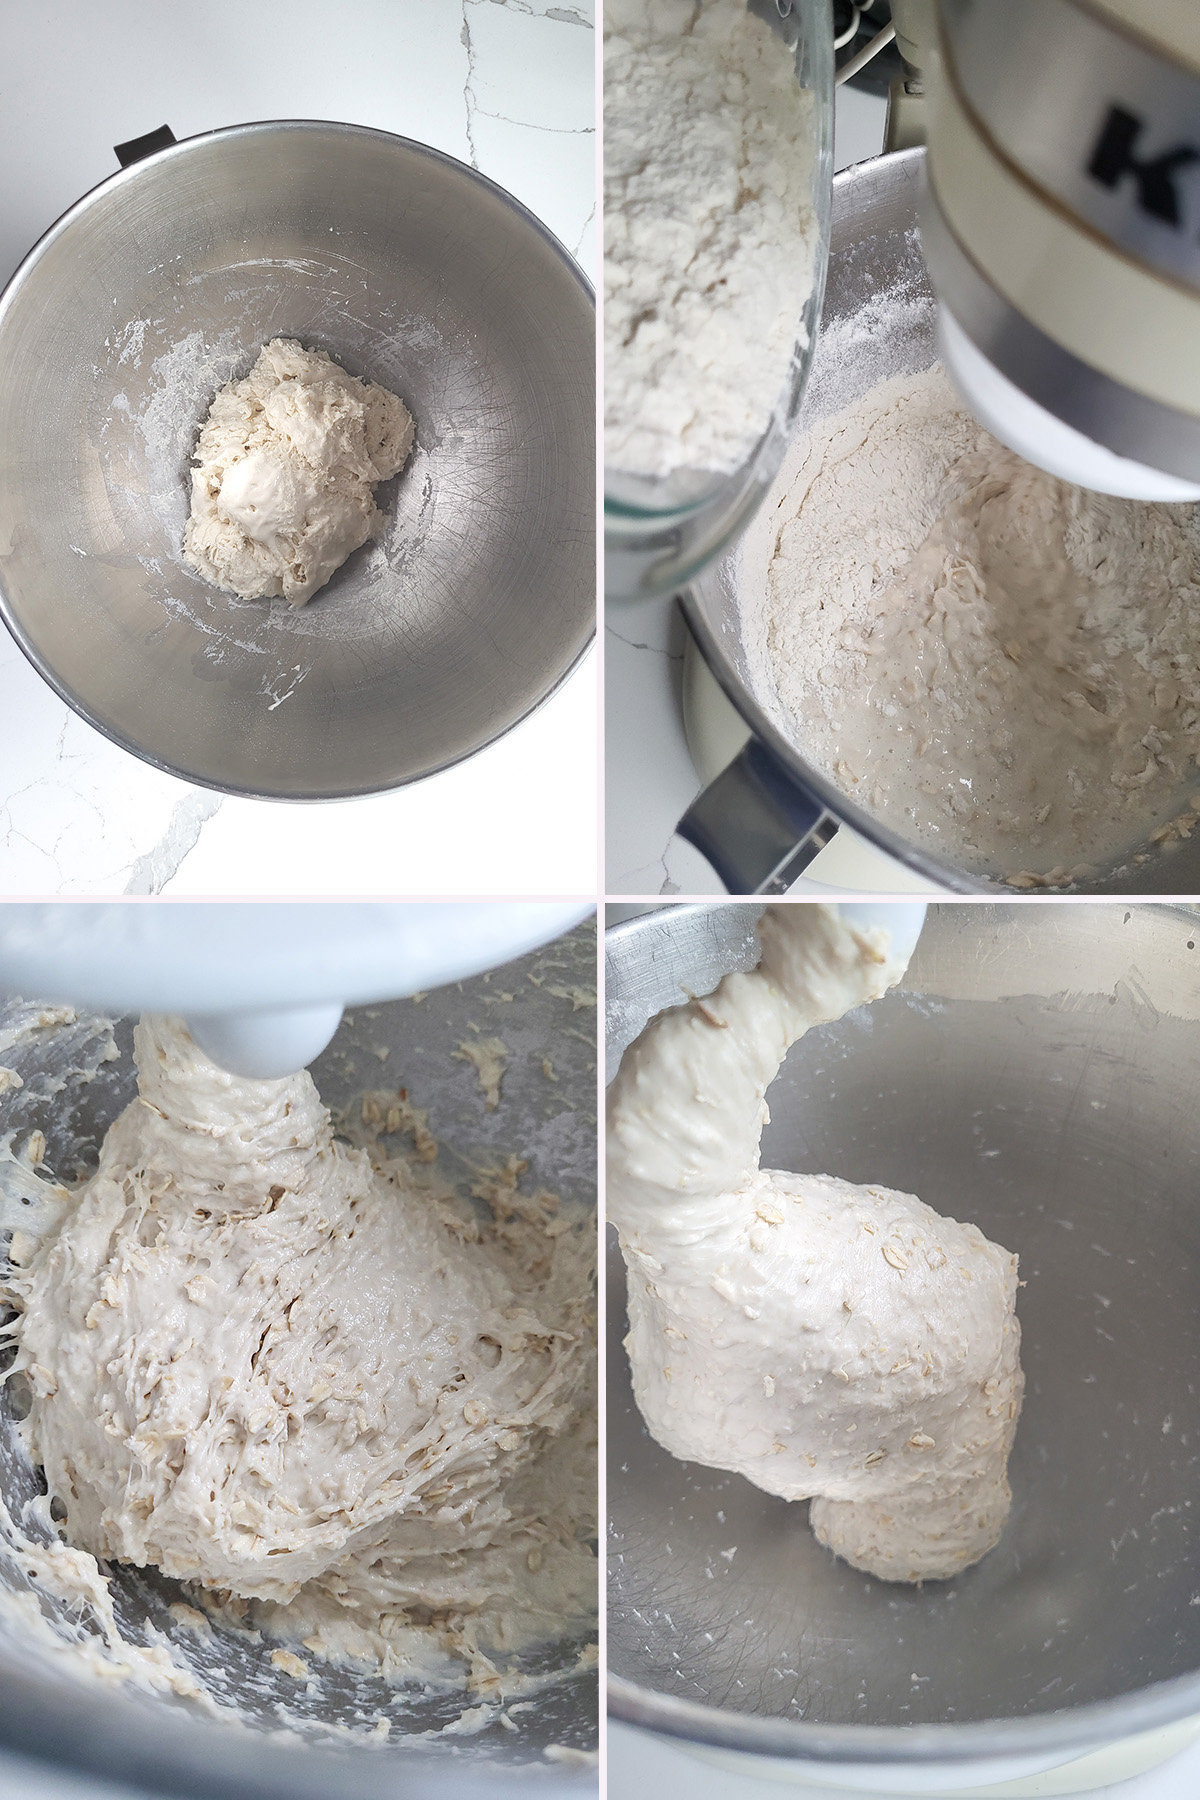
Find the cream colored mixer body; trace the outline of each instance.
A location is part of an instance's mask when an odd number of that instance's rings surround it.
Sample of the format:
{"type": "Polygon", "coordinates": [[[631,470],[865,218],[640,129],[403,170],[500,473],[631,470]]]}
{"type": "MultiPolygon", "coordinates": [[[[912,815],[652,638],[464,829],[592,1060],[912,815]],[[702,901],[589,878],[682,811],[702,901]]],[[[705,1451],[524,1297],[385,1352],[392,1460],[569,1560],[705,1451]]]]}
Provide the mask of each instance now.
{"type": "Polygon", "coordinates": [[[895,0],[898,42],[928,96],[928,188],[921,223],[924,252],[939,299],[942,358],[973,411],[994,433],[1031,461],[1083,486],[1144,499],[1200,499],[1200,7],[1192,0],[936,0],[895,0]]]}

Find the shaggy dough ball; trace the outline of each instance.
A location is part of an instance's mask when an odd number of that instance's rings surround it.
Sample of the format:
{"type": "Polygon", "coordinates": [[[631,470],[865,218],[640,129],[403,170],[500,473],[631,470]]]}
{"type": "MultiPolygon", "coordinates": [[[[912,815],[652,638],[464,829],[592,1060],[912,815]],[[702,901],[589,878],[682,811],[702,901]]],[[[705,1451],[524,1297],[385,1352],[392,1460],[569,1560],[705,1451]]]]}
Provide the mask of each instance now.
{"type": "MultiPolygon", "coordinates": [[[[374,1662],[387,1671],[426,1667],[429,1633],[458,1655],[563,1636],[595,1603],[595,1562],[585,1537],[596,1468],[586,1401],[594,1363],[591,1222],[570,1223],[540,1196],[497,1191],[490,1220],[397,1160],[376,1168],[365,1153],[338,1140],[307,1072],[279,1081],[243,1081],[210,1064],[177,1021],[147,1019],[135,1034],[140,1094],[108,1131],[98,1171],[80,1192],[57,1234],[36,1249],[10,1284],[21,1310],[17,1367],[26,1369],[35,1399],[23,1430],[74,1546],[254,1602],[250,1618],[316,1652],[374,1662]]],[[[437,1151],[425,1134],[417,1158],[437,1151]]]]}
{"type": "Polygon", "coordinates": [[[192,506],[184,541],[184,558],[213,583],[246,599],[282,595],[293,605],[303,605],[375,530],[383,516],[374,503],[373,485],[397,474],[408,458],[416,427],[404,403],[387,389],[351,376],[323,352],[305,350],[296,340],[276,339],[265,345],[249,375],[218,390],[198,441],[192,478],[192,506]]]}
{"type": "Polygon", "coordinates": [[[887,1580],[947,1578],[982,1557],[997,1542],[1010,1506],[1006,1469],[1021,1401],[1016,1257],[987,1240],[977,1227],[940,1216],[913,1195],[826,1177],[763,1170],[758,1163],[766,1091],[792,1041],[884,992],[904,973],[883,932],[860,933],[830,908],[803,903],[768,909],[760,926],[762,960],[754,972],[727,976],[713,995],[658,1015],[626,1052],[610,1093],[606,1199],[629,1267],[629,1352],[638,1404],[654,1437],[676,1456],[734,1472],[787,1499],[813,1498],[810,1521],[819,1540],[857,1567],[887,1580]]]}

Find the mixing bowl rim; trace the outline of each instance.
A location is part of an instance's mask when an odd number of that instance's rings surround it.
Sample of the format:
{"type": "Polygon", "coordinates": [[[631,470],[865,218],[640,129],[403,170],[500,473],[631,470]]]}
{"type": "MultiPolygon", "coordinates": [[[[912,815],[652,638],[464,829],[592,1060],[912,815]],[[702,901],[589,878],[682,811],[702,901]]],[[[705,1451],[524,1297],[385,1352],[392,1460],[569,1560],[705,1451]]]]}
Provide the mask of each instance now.
{"type": "Polygon", "coordinates": [[[1042,1714],[973,1721],[898,1725],[831,1725],[728,1711],[648,1688],[609,1672],[607,1679],[607,1711],[622,1722],[677,1739],[752,1756],[831,1764],[960,1763],[992,1758],[1018,1758],[1058,1752],[1086,1752],[1200,1716],[1200,1672],[1168,1678],[1145,1689],[1042,1714]]]}
{"type": "MultiPolygon", "coordinates": [[[[119,184],[138,180],[142,172],[219,139],[295,131],[317,131],[373,138],[440,163],[456,174],[470,178],[535,231],[574,278],[595,315],[595,290],[586,273],[552,230],[500,183],[445,151],[383,129],[334,120],[278,119],[245,122],[192,134],[110,173],[80,196],[54,220],[37,239],[0,290],[0,335],[17,295],[46,251],[101,197],[119,184]]],[[[300,804],[332,803],[394,792],[444,772],[485,751],[540,711],[568,681],[590,652],[596,636],[595,609],[580,646],[551,683],[516,716],[482,741],[423,769],[380,785],[378,781],[339,785],[336,790],[277,792],[213,779],[180,766],[138,745],[128,736],[102,720],[56,675],[28,636],[9,597],[0,558],[0,618],[28,662],[70,709],[109,741],[149,766],[191,785],[232,797],[300,804]]]]}
{"type": "MultiPolygon", "coordinates": [[[[1041,1714],[982,1720],[901,1725],[816,1724],[810,1721],[743,1713],[664,1693],[607,1671],[607,1711],[622,1722],[683,1740],[744,1754],[832,1764],[915,1762],[955,1763],[984,1758],[1084,1750],[1200,1715],[1200,1671],[1151,1682],[1146,1688],[1041,1714]]],[[[733,906],[765,906],[768,901],[730,898],[661,906],[605,927],[604,940],[621,944],[667,914],[698,916],[733,906]]],[[[1181,902],[1167,899],[1136,902],[1149,910],[1174,913],[1194,927],[1196,915],[1181,902]]],[[[993,902],[1018,908],[1047,902],[1016,895],[993,902]]],[[[1083,904],[1112,907],[1120,903],[1097,897],[1083,904]]],[[[1058,904],[1069,907],[1081,902],[1065,897],[1058,904]]]]}
{"type": "MultiPolygon", "coordinates": [[[[770,905],[838,905],[837,894],[773,898],[763,895],[730,895],[680,902],[667,899],[644,902],[644,910],[604,926],[604,944],[637,935],[638,928],[645,928],[651,919],[659,919],[665,914],[671,917],[692,917],[734,909],[754,910],[759,914],[770,905]]],[[[1114,907],[1135,905],[1141,910],[1176,913],[1195,927],[1198,918],[1190,902],[1169,897],[1151,898],[1134,897],[1132,901],[1101,895],[1090,896],[1007,893],[967,896],[931,895],[926,903],[931,910],[948,905],[1001,906],[1017,908],[1057,905],[1066,908],[1077,906],[1114,907]]],[[[880,903],[902,905],[911,903],[907,895],[882,895],[880,903]]],[[[860,895],[843,896],[857,905],[860,895]]]]}

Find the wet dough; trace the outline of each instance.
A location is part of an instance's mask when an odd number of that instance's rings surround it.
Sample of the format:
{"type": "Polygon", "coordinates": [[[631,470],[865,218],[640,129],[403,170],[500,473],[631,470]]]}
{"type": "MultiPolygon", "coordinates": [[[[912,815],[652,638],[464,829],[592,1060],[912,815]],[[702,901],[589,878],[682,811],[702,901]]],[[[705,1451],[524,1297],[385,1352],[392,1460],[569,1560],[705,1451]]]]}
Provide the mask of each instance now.
{"type": "Polygon", "coordinates": [[[303,605],[377,528],[383,516],[375,506],[374,485],[397,474],[410,454],[416,425],[401,399],[382,387],[351,376],[323,352],[306,350],[296,341],[276,338],[264,347],[249,375],[218,390],[200,435],[192,478],[191,515],[185,532],[184,557],[209,581],[246,599],[283,595],[292,605],[303,605]]]}
{"type": "Polygon", "coordinates": [[[858,1567],[888,1580],[950,1577],[995,1546],[1011,1503],[1006,1468],[1021,1401],[1016,1259],[973,1226],[940,1216],[912,1195],[820,1176],[762,1170],[758,1162],[766,1091],[790,1045],[808,1030],[884,993],[905,972],[883,933],[858,932],[829,907],[795,904],[767,909],[760,926],[762,960],[753,973],[728,975],[712,995],[658,1015],[626,1052],[610,1093],[606,1200],[629,1267],[629,1352],[637,1401],[654,1437],[676,1456],[735,1472],[787,1500],[813,1497],[810,1520],[820,1541],[858,1567]]]}
{"type": "MultiPolygon", "coordinates": [[[[595,1562],[586,1538],[596,1468],[585,1399],[594,1368],[591,1225],[561,1217],[552,1197],[519,1194],[515,1178],[477,1185],[495,1215],[483,1218],[444,1187],[417,1185],[399,1160],[375,1168],[365,1153],[337,1140],[307,1072],[282,1081],[242,1081],[209,1064],[177,1021],[149,1019],[136,1030],[140,1094],[107,1133],[97,1174],[83,1187],[56,1235],[29,1249],[8,1286],[20,1306],[17,1360],[35,1395],[23,1434],[64,1514],[67,1540],[97,1556],[157,1567],[235,1602],[239,1614],[320,1654],[354,1657],[390,1672],[430,1673],[430,1637],[458,1656],[492,1655],[563,1635],[595,1608],[595,1562]]],[[[418,1128],[417,1158],[428,1164],[436,1150],[418,1128]]]]}

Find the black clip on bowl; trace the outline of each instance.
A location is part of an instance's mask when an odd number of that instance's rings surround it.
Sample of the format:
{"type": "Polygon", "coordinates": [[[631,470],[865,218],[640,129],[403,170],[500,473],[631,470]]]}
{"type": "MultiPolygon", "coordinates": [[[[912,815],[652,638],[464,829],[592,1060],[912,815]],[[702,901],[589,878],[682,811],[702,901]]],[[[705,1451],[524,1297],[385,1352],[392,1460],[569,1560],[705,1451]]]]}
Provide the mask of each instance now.
{"type": "Polygon", "coordinates": [[[122,168],[126,168],[152,154],[173,145],[177,140],[171,128],[165,124],[139,137],[114,146],[114,152],[122,168]]]}

